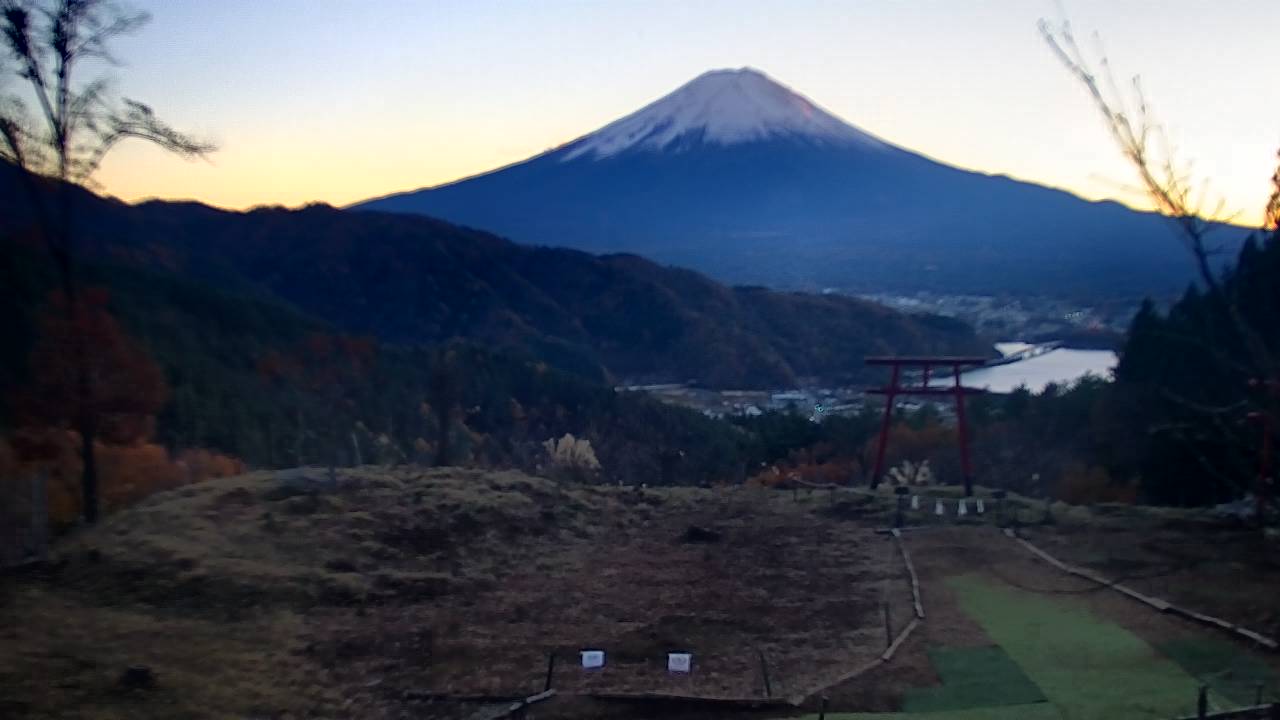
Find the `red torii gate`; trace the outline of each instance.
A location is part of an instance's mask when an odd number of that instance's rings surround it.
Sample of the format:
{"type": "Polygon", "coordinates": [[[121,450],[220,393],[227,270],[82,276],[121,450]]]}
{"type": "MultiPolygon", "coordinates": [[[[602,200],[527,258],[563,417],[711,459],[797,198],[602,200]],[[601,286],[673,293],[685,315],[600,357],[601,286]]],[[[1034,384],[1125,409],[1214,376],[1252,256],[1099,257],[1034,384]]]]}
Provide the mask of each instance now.
{"type": "Polygon", "coordinates": [[[903,357],[866,357],[866,364],[870,366],[889,366],[893,368],[890,383],[886,387],[869,389],[867,394],[886,395],[886,404],[878,444],[875,468],[871,481],[871,488],[877,487],[884,469],[884,463],[895,398],[900,395],[923,396],[953,396],[956,404],[958,439],[961,455],[963,479],[966,496],[971,496],[973,480],[968,444],[968,436],[964,396],[984,393],[981,389],[964,387],[961,383],[961,368],[984,365],[988,358],[947,356],[907,356],[903,357]],[[934,367],[949,368],[954,381],[953,387],[930,387],[930,375],[934,367]],[[900,384],[902,367],[923,368],[921,385],[917,386],[900,384]]]}

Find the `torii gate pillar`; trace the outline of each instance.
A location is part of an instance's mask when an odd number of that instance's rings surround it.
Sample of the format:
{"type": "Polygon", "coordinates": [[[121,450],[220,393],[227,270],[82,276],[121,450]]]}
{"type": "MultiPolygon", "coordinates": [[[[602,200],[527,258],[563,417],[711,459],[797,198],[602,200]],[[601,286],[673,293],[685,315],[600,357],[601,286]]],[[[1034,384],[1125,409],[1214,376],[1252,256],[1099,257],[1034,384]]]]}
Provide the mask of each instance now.
{"type": "Polygon", "coordinates": [[[882,394],[887,398],[878,441],[875,467],[871,482],[872,489],[877,487],[883,474],[889,431],[891,427],[894,402],[899,395],[916,396],[953,396],[956,406],[958,443],[960,451],[965,495],[972,496],[973,477],[968,442],[968,432],[964,396],[983,393],[981,389],[964,387],[961,382],[962,368],[980,366],[986,363],[986,358],[942,356],[918,357],[866,357],[866,364],[873,366],[888,366],[892,368],[891,380],[887,386],[868,390],[868,394],[882,394]],[[929,385],[933,368],[948,368],[953,380],[951,387],[929,385]],[[922,368],[922,380],[920,385],[902,385],[902,371],[903,367],[922,368]]]}

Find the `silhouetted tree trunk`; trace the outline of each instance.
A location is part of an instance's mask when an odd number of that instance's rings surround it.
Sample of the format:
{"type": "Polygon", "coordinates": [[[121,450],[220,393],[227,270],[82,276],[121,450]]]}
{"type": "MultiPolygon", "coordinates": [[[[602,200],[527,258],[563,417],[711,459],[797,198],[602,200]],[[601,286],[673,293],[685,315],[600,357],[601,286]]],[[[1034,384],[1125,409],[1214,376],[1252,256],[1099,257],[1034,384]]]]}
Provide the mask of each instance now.
{"type": "MultiPolygon", "coordinates": [[[[0,66],[0,70],[10,70],[28,87],[40,110],[33,118],[18,101],[0,105],[0,157],[16,165],[32,198],[32,211],[52,257],[73,326],[81,297],[74,267],[73,184],[88,182],[108,152],[121,140],[134,137],[187,157],[204,156],[214,147],[179,133],[158,119],[147,105],[126,98],[116,102],[108,95],[108,84],[103,77],[78,85],[72,80],[75,67],[85,59],[111,59],[108,41],[138,29],[150,19],[145,13],[128,12],[106,0],[0,0],[0,43],[15,67],[0,66]],[[37,177],[54,179],[55,207],[50,211],[45,201],[49,189],[40,187],[37,177]]],[[[89,401],[94,391],[83,338],[79,338],[71,351],[78,366],[77,383],[81,401],[73,424],[81,439],[83,514],[88,523],[96,522],[100,511],[95,446],[97,422],[89,401]]]]}

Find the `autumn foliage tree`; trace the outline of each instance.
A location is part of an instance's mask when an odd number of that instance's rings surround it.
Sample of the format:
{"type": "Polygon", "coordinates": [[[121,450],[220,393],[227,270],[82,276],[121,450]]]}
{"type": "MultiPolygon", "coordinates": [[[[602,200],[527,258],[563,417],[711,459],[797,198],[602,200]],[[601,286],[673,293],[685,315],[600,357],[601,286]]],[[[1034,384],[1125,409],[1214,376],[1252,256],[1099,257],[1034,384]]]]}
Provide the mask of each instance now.
{"type": "MultiPolygon", "coordinates": [[[[40,443],[33,438],[72,434],[79,438],[81,470],[96,463],[93,442],[85,443],[83,433],[93,440],[116,445],[133,445],[152,436],[155,417],[166,401],[167,389],[162,370],[138,343],[127,335],[107,308],[108,292],[96,287],[83,290],[74,303],[60,292],[54,295],[40,320],[38,340],[31,354],[29,386],[17,401],[19,422],[27,429],[27,454],[41,455],[40,443]],[[83,345],[94,349],[80,357],[75,350],[83,345]]],[[[95,468],[92,482],[81,482],[80,508],[86,520],[95,519],[99,508],[99,490],[95,468]]]]}
{"type": "Polygon", "coordinates": [[[100,288],[87,288],[73,306],[61,292],[54,294],[40,321],[39,338],[30,358],[31,371],[30,384],[20,404],[20,416],[28,425],[75,430],[79,423],[90,422],[95,436],[108,443],[129,444],[152,435],[155,416],[167,400],[167,389],[162,370],[140,345],[125,333],[108,308],[108,292],[100,288]],[[81,340],[94,350],[86,356],[83,366],[90,379],[90,393],[82,394],[78,386],[81,363],[76,361],[73,349],[81,340]]]}
{"type": "MultiPolygon", "coordinates": [[[[0,94],[0,158],[17,166],[45,244],[54,263],[68,311],[80,305],[81,286],[76,267],[77,236],[72,183],[88,184],[106,155],[124,139],[139,139],[185,157],[200,157],[214,150],[212,145],[184,135],[160,120],[149,106],[135,100],[113,96],[110,79],[104,76],[80,82],[79,69],[88,62],[114,63],[109,42],[143,27],[150,17],[105,0],[0,0],[0,79],[12,73],[36,102],[36,111],[29,111],[22,95],[0,94]]],[[[71,336],[62,350],[74,376],[73,392],[85,398],[74,404],[83,410],[99,404],[101,399],[119,391],[92,387],[96,351],[91,338],[71,336]]],[[[86,414],[72,418],[81,443],[84,518],[94,523],[98,517],[95,445],[96,417],[86,414]]],[[[76,327],[78,320],[69,313],[66,318],[68,330],[76,327]]]]}

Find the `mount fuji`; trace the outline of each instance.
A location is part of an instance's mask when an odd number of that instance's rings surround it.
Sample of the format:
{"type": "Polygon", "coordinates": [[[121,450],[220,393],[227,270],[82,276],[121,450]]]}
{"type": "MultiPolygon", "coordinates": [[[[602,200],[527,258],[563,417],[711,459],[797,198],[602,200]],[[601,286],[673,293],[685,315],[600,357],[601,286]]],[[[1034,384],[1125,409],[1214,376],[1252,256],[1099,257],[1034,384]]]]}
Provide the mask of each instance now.
{"type": "Polygon", "coordinates": [[[1110,296],[1179,291],[1191,279],[1191,265],[1178,253],[1165,219],[1111,202],[1090,202],[1066,192],[1008,178],[959,169],[898,147],[851,125],[759,71],[747,68],[707,72],[636,112],[555,149],[516,164],[440,186],[386,196],[351,206],[356,210],[423,214],[495,232],[525,244],[570,247],[598,253],[632,252],[665,263],[692,268],[728,282],[800,289],[835,287],[863,291],[1110,296]]]}

